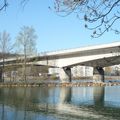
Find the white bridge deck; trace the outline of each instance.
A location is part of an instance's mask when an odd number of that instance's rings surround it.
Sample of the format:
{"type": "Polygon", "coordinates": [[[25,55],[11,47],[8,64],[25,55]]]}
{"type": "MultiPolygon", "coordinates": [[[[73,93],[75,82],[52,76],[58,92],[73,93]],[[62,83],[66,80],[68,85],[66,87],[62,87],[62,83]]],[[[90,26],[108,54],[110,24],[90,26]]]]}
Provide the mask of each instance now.
{"type": "MultiPolygon", "coordinates": [[[[44,65],[56,67],[63,67],[80,65],[89,66],[96,67],[94,66],[99,66],[104,67],[113,65],[120,64],[120,42],[117,42],[113,43],[105,44],[101,45],[97,45],[84,47],[72,49],[63,50],[59,51],[51,52],[46,52],[43,54],[38,55],[40,56],[30,56],[27,58],[27,62],[31,63],[31,62],[35,63],[33,64],[44,65]]],[[[5,60],[5,62],[6,64],[21,63],[24,58],[25,57],[20,57],[16,58],[10,58],[5,60]]],[[[1,59],[0,63],[1,65],[3,61],[1,59]]]]}

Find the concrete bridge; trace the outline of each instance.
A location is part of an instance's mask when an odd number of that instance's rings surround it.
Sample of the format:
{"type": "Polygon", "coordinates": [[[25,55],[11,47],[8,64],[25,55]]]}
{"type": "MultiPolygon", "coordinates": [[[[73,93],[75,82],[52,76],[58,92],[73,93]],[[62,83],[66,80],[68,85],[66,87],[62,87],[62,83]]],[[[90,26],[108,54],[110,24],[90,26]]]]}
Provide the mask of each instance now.
{"type": "MultiPolygon", "coordinates": [[[[93,67],[93,79],[97,80],[104,81],[104,69],[102,68],[109,66],[120,64],[120,42],[115,42],[113,43],[105,44],[101,45],[97,45],[84,47],[72,49],[63,50],[59,51],[51,52],[47,52],[40,54],[37,56],[32,56],[28,57],[27,62],[30,63],[34,61],[34,60],[36,61],[32,64],[39,65],[43,65],[51,67],[56,67],[60,68],[59,74],[62,81],[66,80],[70,80],[68,81],[71,82],[71,68],[74,66],[80,65],[83,66],[89,66],[93,67]]],[[[21,59],[25,59],[22,57],[18,58],[14,58],[8,59],[5,60],[6,64],[20,63],[21,59]]],[[[1,64],[3,62],[1,61],[0,61],[1,64]]]]}

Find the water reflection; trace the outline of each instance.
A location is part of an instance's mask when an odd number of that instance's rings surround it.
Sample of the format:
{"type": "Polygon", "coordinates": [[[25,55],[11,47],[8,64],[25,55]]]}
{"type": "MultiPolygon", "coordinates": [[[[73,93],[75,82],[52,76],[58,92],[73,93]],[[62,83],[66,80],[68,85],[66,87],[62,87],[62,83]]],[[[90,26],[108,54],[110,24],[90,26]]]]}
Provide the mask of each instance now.
{"type": "Polygon", "coordinates": [[[69,87],[67,88],[63,87],[62,89],[61,87],[59,99],[59,104],[66,104],[71,102],[71,96],[72,92],[71,89],[73,88],[69,87]]]}
{"type": "Polygon", "coordinates": [[[93,90],[94,100],[94,104],[97,105],[102,106],[103,108],[104,104],[104,100],[105,88],[103,87],[94,87],[93,90]]]}
{"type": "Polygon", "coordinates": [[[34,88],[0,88],[0,119],[3,120],[34,120],[51,120],[68,119],[73,120],[73,117],[75,120],[82,119],[109,119],[113,120],[113,118],[116,119],[120,119],[120,98],[119,91],[120,93],[120,88],[119,86],[117,87],[52,87],[46,88],[48,87],[34,88]]]}

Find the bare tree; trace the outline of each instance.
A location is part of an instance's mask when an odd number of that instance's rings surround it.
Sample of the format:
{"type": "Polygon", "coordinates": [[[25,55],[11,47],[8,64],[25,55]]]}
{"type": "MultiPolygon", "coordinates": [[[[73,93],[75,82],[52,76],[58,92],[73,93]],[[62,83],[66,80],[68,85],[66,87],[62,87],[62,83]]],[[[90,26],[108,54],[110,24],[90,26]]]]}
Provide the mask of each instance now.
{"type": "MultiPolygon", "coordinates": [[[[61,15],[66,16],[72,13],[76,13],[78,18],[81,20],[82,18],[85,22],[85,25],[84,23],[85,28],[86,28],[93,31],[92,37],[99,37],[105,33],[111,30],[118,34],[120,33],[118,26],[115,26],[115,23],[118,22],[119,22],[120,16],[120,0],[54,0],[54,7],[58,14],[59,12],[60,14],[61,15]]],[[[10,2],[10,0],[8,3],[8,0],[1,0],[0,3],[0,11],[7,7],[10,2]]],[[[21,4],[21,5],[25,6],[29,0],[20,0],[21,4]]]]}
{"type": "Polygon", "coordinates": [[[119,34],[119,27],[117,26],[115,26],[115,24],[118,20],[119,23],[120,15],[120,0],[54,0],[54,7],[57,13],[63,16],[66,16],[72,13],[76,13],[78,18],[81,20],[81,19],[85,21],[85,28],[90,29],[88,30],[93,30],[92,38],[93,37],[99,37],[104,34],[104,33],[109,31],[112,30],[117,34],[119,34]]]}
{"type": "Polygon", "coordinates": [[[27,78],[26,77],[26,71],[27,57],[31,55],[35,54],[36,50],[36,44],[37,34],[36,36],[35,31],[33,27],[32,27],[25,26],[21,28],[21,30],[18,35],[16,40],[17,48],[19,54],[23,54],[24,58],[23,63],[23,75],[25,82],[27,78]]]}
{"type": "MultiPolygon", "coordinates": [[[[5,58],[7,58],[7,56],[10,52],[10,51],[12,48],[11,41],[10,34],[5,31],[2,33],[0,33],[0,48],[2,63],[1,74],[4,74],[4,69],[5,62],[5,58]]],[[[4,75],[2,76],[2,80],[4,83],[4,75]]]]}
{"type": "Polygon", "coordinates": [[[0,3],[0,11],[4,9],[6,9],[6,8],[8,5],[8,1],[6,0],[1,0],[0,3]]]}
{"type": "MultiPolygon", "coordinates": [[[[6,9],[10,4],[11,3],[10,0],[0,0],[0,11],[5,10],[6,10],[6,9]]],[[[21,0],[19,1],[22,6],[24,7],[27,3],[29,0],[21,0]]]]}

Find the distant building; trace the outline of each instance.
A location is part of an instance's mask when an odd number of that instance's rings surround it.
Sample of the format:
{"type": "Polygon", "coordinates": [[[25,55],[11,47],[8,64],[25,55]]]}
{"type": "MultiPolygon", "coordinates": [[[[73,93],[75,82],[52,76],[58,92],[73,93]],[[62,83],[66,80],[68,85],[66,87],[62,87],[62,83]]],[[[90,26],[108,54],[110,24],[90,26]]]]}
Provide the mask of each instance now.
{"type": "MultiPolygon", "coordinates": [[[[71,68],[72,76],[75,77],[88,77],[93,76],[93,67],[83,66],[77,65],[79,66],[75,66],[71,68]]],[[[120,65],[115,65],[113,66],[105,67],[104,70],[105,71],[105,75],[120,75],[120,65]]],[[[48,73],[50,74],[54,74],[59,75],[60,68],[49,68],[48,73]]]]}
{"type": "MultiPolygon", "coordinates": [[[[92,67],[84,66],[76,66],[72,68],[71,67],[72,76],[75,77],[84,77],[87,76],[85,77],[93,76],[93,68],[92,67]]],[[[60,68],[49,68],[48,72],[49,70],[49,74],[54,74],[58,75],[60,70],[60,68]]]]}
{"type": "Polygon", "coordinates": [[[93,68],[92,67],[84,66],[76,66],[71,69],[72,71],[73,78],[74,77],[86,77],[93,76],[93,68]]]}

